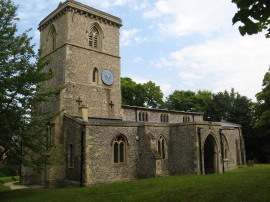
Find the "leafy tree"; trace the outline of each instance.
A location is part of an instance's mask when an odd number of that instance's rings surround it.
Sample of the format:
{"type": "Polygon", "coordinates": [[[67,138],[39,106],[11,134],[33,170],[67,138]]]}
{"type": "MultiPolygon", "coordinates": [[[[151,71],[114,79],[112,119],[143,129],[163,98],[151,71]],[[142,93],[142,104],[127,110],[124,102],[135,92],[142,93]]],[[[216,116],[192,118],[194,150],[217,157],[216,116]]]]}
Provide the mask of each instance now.
{"type": "Polygon", "coordinates": [[[234,89],[231,89],[231,92],[226,91],[217,93],[218,94],[213,94],[213,99],[209,105],[208,105],[206,110],[205,117],[206,120],[217,121],[225,120],[226,121],[240,124],[243,128],[243,132],[245,133],[251,130],[254,124],[256,119],[255,110],[255,104],[249,99],[245,96],[240,95],[239,93],[234,91],[234,89]]]}
{"type": "Polygon", "coordinates": [[[171,93],[167,99],[167,102],[166,102],[168,109],[172,110],[187,111],[195,111],[195,93],[189,90],[188,91],[180,90],[175,90],[172,94],[171,93]]]}
{"type": "Polygon", "coordinates": [[[195,98],[196,102],[195,106],[195,110],[199,112],[205,112],[206,110],[206,109],[211,102],[213,98],[212,94],[213,93],[207,90],[199,90],[196,95],[195,98]]]}
{"type": "Polygon", "coordinates": [[[239,30],[242,36],[246,34],[250,35],[255,34],[256,34],[263,31],[263,30],[267,30],[267,32],[266,37],[270,37],[270,11],[269,13],[270,7],[270,1],[268,0],[232,0],[232,2],[236,4],[238,9],[237,13],[234,16],[232,20],[233,24],[240,22],[244,25],[240,26],[239,25],[239,30]]]}
{"type": "Polygon", "coordinates": [[[256,96],[259,105],[258,108],[258,112],[260,115],[260,117],[258,121],[255,126],[258,128],[264,128],[265,133],[269,134],[270,136],[270,71],[268,71],[265,75],[263,81],[263,85],[262,83],[263,88],[261,92],[257,93],[256,96]]]}
{"type": "Polygon", "coordinates": [[[257,152],[258,152],[256,156],[262,161],[265,162],[269,162],[270,160],[270,71],[268,71],[265,75],[263,81],[262,87],[263,85],[263,87],[261,92],[257,93],[256,97],[258,102],[258,106],[257,111],[259,118],[255,125],[255,129],[257,130],[257,141],[258,145],[257,146],[259,147],[257,152]]]}
{"type": "Polygon", "coordinates": [[[148,82],[143,84],[143,87],[145,95],[145,103],[146,107],[157,108],[159,108],[163,106],[163,94],[159,86],[155,86],[157,85],[153,82],[151,81],[148,82]]]}
{"type": "Polygon", "coordinates": [[[216,94],[213,94],[213,98],[212,100],[209,104],[206,109],[205,116],[205,120],[214,121],[229,120],[230,113],[232,106],[231,97],[228,91],[223,91],[225,92],[220,92],[216,94]]]}
{"type": "Polygon", "coordinates": [[[47,81],[52,77],[51,73],[44,71],[44,67],[49,61],[43,58],[39,58],[39,54],[36,54],[33,49],[34,47],[31,43],[32,37],[27,36],[29,30],[21,34],[17,34],[17,27],[16,22],[19,20],[16,17],[17,6],[9,0],[0,0],[0,88],[0,168],[9,164],[22,163],[26,165],[33,165],[36,169],[41,167],[41,158],[32,158],[33,155],[25,157],[29,151],[36,154],[40,153],[44,148],[43,143],[45,124],[49,119],[49,116],[38,116],[39,106],[40,103],[49,99],[56,91],[45,89],[41,83],[47,81]]]}
{"type": "Polygon", "coordinates": [[[159,108],[163,106],[163,102],[162,97],[163,99],[163,94],[159,86],[156,86],[155,82],[150,81],[146,83],[142,84],[134,82],[131,78],[125,77],[126,78],[121,78],[121,84],[122,102],[124,105],[137,106],[153,108],[159,108]]]}
{"type": "Polygon", "coordinates": [[[205,90],[201,90],[196,93],[189,90],[187,91],[180,90],[176,90],[171,94],[168,96],[166,103],[167,107],[172,110],[189,111],[195,111],[204,112],[209,103],[211,102],[212,98],[212,93],[209,91],[205,90]]]}
{"type": "Polygon", "coordinates": [[[143,88],[141,84],[138,84],[131,79],[132,78],[125,77],[123,78],[121,78],[121,86],[122,100],[122,104],[126,105],[135,106],[144,106],[145,99],[144,97],[145,93],[143,88]]]}

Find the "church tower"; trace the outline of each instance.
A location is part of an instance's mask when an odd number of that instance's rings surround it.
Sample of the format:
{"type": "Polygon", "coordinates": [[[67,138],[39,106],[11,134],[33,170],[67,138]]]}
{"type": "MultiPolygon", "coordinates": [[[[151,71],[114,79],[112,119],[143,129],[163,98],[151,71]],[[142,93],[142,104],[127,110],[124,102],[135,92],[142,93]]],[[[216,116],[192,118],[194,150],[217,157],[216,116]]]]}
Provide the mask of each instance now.
{"type": "Polygon", "coordinates": [[[53,74],[53,78],[45,84],[49,87],[58,87],[62,89],[50,102],[43,103],[40,110],[44,112],[60,113],[52,123],[48,124],[47,131],[47,144],[51,148],[45,157],[53,164],[47,166],[44,173],[40,176],[36,176],[29,171],[24,171],[24,183],[28,183],[28,181],[35,179],[36,183],[44,183],[48,186],[57,186],[57,183],[64,181],[66,175],[65,167],[66,163],[65,154],[66,150],[65,145],[66,132],[63,126],[63,114],[67,114],[75,117],[78,116],[78,107],[83,105],[88,107],[88,118],[100,119],[121,120],[121,112],[120,67],[119,44],[119,30],[122,25],[121,19],[106,13],[72,0],[67,0],[59,5],[57,8],[41,21],[39,25],[40,37],[41,55],[50,59],[50,63],[46,67],[45,71],[49,71],[53,74]]]}
{"type": "Polygon", "coordinates": [[[46,70],[53,72],[54,78],[47,84],[51,86],[64,88],[51,104],[46,107],[50,111],[63,111],[68,114],[78,116],[78,105],[87,105],[89,108],[89,117],[93,118],[112,119],[121,119],[121,112],[120,67],[119,44],[119,29],[122,24],[119,18],[82,4],[72,0],[68,0],[63,3],[60,3],[57,9],[56,9],[38,24],[41,36],[40,41],[43,56],[50,57],[51,61],[46,70]]]}

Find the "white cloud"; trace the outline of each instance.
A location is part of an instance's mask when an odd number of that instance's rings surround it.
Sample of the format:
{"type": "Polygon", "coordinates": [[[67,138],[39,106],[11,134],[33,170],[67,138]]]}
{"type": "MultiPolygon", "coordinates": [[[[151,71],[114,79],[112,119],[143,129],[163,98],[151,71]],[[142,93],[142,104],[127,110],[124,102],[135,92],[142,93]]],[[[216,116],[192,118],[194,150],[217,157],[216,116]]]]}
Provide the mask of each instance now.
{"type": "Polygon", "coordinates": [[[133,78],[131,79],[137,83],[142,83],[140,84],[147,83],[149,80],[146,79],[141,77],[135,76],[130,76],[130,78],[133,78]]]}
{"type": "Polygon", "coordinates": [[[156,60],[149,62],[152,64],[156,67],[159,68],[164,68],[169,69],[167,68],[171,69],[174,68],[176,64],[176,60],[172,60],[172,58],[171,57],[167,58],[166,57],[162,57],[160,58],[159,58],[156,60]]]}
{"type": "Polygon", "coordinates": [[[193,73],[189,71],[180,71],[178,75],[183,83],[184,84],[188,86],[194,86],[194,85],[196,82],[197,81],[202,79],[202,76],[197,74],[198,73],[193,73]]]}
{"type": "Polygon", "coordinates": [[[125,46],[136,45],[134,44],[139,44],[147,40],[147,38],[146,37],[142,37],[137,34],[140,32],[138,29],[133,28],[133,29],[126,30],[122,30],[120,36],[120,41],[121,45],[125,46]]]}
{"type": "Polygon", "coordinates": [[[185,85],[201,87],[203,85],[211,87],[214,92],[222,91],[226,89],[234,88],[242,94],[252,98],[258,92],[261,87],[262,78],[270,62],[269,54],[270,50],[270,40],[265,39],[263,35],[251,36],[242,37],[238,35],[231,35],[231,36],[219,38],[200,44],[192,45],[171,53],[170,58],[175,65],[176,71],[179,71],[179,75],[185,85]]]}
{"type": "Polygon", "coordinates": [[[91,0],[90,4],[89,1],[90,0],[81,0],[80,2],[91,6],[100,7],[101,9],[105,9],[105,10],[109,9],[113,7],[122,7],[127,6],[135,10],[145,9],[149,5],[148,0],[139,1],[135,0],[102,0],[104,1],[96,0],[91,0]]]}
{"type": "MultiPolygon", "coordinates": [[[[169,84],[165,83],[161,83],[160,86],[161,91],[162,91],[165,96],[166,97],[170,92],[171,94],[172,88],[173,87],[169,84]]],[[[160,85],[158,83],[155,85],[160,85]]]]}
{"type": "Polygon", "coordinates": [[[138,56],[136,57],[131,61],[134,63],[138,63],[136,64],[143,62],[144,61],[142,57],[138,56]]]}
{"type": "Polygon", "coordinates": [[[233,15],[236,6],[229,1],[225,0],[207,0],[203,1],[193,0],[185,1],[187,0],[158,0],[155,4],[153,9],[145,12],[144,15],[146,18],[150,18],[154,20],[155,27],[156,27],[162,32],[166,34],[171,34],[174,36],[180,36],[194,34],[194,33],[203,35],[207,35],[212,34],[215,32],[219,32],[224,31],[224,27],[232,26],[231,19],[233,15]],[[158,23],[156,23],[158,19],[158,23]]]}

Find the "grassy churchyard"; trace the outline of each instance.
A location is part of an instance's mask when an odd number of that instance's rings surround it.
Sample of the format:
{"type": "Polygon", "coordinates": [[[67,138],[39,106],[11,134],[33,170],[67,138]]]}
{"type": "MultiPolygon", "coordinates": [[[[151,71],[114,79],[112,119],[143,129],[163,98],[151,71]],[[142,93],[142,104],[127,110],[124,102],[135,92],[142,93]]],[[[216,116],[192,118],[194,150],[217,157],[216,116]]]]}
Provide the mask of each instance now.
{"type": "MultiPolygon", "coordinates": [[[[35,189],[31,188],[16,190],[11,190],[0,183],[0,201],[2,202],[6,201],[11,202],[15,201],[26,202],[36,201],[34,202],[67,201],[139,201],[202,201],[226,201],[230,202],[235,201],[250,201],[254,202],[261,201],[270,201],[270,164],[260,164],[253,167],[243,166],[236,170],[228,172],[224,174],[203,175],[174,176],[153,178],[152,179],[136,180],[128,182],[98,185],[90,187],[76,188],[46,189],[35,189]]],[[[1,179],[6,182],[8,178],[0,178],[1,179]]]]}

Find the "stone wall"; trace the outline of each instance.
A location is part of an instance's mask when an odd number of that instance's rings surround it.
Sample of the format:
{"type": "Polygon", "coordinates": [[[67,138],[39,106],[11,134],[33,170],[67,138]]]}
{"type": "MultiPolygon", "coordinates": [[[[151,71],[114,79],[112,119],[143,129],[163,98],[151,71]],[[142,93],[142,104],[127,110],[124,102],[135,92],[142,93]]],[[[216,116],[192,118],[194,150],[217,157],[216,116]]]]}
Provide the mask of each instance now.
{"type": "Polygon", "coordinates": [[[170,141],[169,148],[169,153],[172,158],[170,159],[170,163],[172,168],[171,173],[177,175],[187,174],[191,174],[195,173],[194,169],[195,167],[194,162],[198,161],[197,155],[198,157],[198,152],[196,148],[196,125],[194,124],[178,124],[171,127],[170,141]]]}
{"type": "Polygon", "coordinates": [[[94,184],[110,182],[132,179],[136,178],[136,171],[138,159],[138,141],[136,140],[136,136],[138,132],[138,127],[135,125],[129,124],[131,125],[114,124],[106,123],[106,125],[99,123],[95,123],[87,125],[86,144],[86,184],[94,184]],[[113,158],[113,147],[112,143],[114,139],[119,134],[123,135],[127,139],[126,156],[126,161],[123,163],[114,163],[113,158]]]}
{"type": "Polygon", "coordinates": [[[79,122],[73,121],[65,116],[64,123],[64,128],[66,136],[65,147],[65,164],[66,180],[71,181],[80,182],[81,180],[81,165],[82,161],[81,156],[81,148],[83,127],[82,126],[79,122]],[[72,145],[72,155],[70,149],[70,145],[72,145]],[[70,156],[73,155],[72,157],[70,156]]]}
{"type": "Polygon", "coordinates": [[[122,119],[126,121],[139,121],[139,113],[143,113],[144,112],[148,113],[148,122],[153,122],[160,123],[161,121],[161,115],[168,115],[169,124],[170,123],[183,123],[183,117],[189,117],[189,122],[196,122],[203,121],[203,113],[184,112],[178,111],[160,109],[148,108],[141,107],[127,106],[122,106],[122,110],[121,115],[122,113],[122,119]]]}

